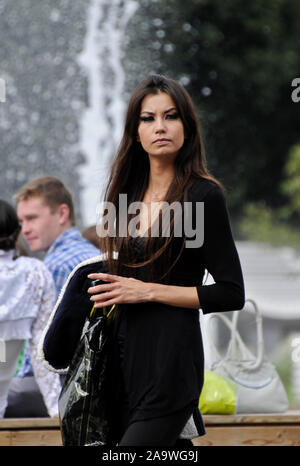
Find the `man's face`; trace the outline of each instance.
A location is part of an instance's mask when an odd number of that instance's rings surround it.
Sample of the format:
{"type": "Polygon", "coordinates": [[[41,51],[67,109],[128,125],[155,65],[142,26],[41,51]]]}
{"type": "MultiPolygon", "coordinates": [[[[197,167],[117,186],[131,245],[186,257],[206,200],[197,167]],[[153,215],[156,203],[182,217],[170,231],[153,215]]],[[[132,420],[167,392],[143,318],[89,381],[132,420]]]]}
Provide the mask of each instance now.
{"type": "Polygon", "coordinates": [[[31,251],[45,251],[49,249],[52,244],[61,233],[61,217],[59,207],[53,212],[41,196],[35,196],[25,200],[23,200],[18,203],[17,210],[18,217],[22,227],[22,233],[25,239],[28,243],[31,251]]]}

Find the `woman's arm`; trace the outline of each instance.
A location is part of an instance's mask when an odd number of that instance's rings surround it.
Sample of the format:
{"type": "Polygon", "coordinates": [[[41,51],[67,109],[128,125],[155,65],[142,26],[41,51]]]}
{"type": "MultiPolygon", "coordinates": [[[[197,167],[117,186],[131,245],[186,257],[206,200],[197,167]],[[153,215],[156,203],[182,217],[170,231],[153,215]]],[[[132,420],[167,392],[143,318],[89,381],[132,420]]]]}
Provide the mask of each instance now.
{"type": "Polygon", "coordinates": [[[116,304],[127,303],[148,302],[148,301],[164,303],[173,306],[199,309],[200,306],[196,287],[186,287],[158,284],[145,282],[131,278],[108,274],[96,273],[87,277],[94,280],[100,280],[106,283],[89,288],[88,292],[93,294],[90,299],[95,302],[95,307],[100,308],[116,304]]]}
{"type": "Polygon", "coordinates": [[[200,307],[199,299],[196,287],[176,286],[150,283],[150,292],[152,295],[151,301],[158,302],[174,306],[195,309],[199,309],[200,307]]]}
{"type": "Polygon", "coordinates": [[[213,278],[215,283],[210,285],[198,285],[197,290],[199,299],[203,313],[222,312],[242,309],[244,305],[245,299],[244,282],[239,258],[233,237],[227,208],[224,196],[220,188],[215,185],[207,194],[204,199],[204,241],[201,253],[204,266],[213,278]]]}

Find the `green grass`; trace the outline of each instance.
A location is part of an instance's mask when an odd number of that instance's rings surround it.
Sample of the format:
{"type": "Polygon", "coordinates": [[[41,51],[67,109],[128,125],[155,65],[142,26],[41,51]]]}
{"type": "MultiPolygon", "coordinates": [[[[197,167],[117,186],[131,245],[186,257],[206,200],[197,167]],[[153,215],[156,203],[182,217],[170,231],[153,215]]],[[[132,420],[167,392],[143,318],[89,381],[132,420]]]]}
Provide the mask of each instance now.
{"type": "Polygon", "coordinates": [[[237,231],[239,239],[268,243],[275,246],[291,246],[300,249],[300,228],[298,229],[289,225],[286,219],[286,214],[284,209],[273,210],[261,204],[249,203],[246,207],[242,218],[237,226],[237,231]]]}

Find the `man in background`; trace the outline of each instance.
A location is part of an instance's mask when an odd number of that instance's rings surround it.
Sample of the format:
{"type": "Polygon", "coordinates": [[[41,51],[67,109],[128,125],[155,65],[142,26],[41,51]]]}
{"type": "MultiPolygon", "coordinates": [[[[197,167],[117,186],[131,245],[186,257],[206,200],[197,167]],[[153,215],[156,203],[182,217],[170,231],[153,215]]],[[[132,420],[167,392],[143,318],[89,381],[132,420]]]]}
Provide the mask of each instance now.
{"type": "Polygon", "coordinates": [[[99,254],[99,250],[83,237],[75,225],[75,216],[72,196],[69,190],[59,179],[49,176],[45,176],[34,180],[28,183],[24,186],[16,193],[15,198],[17,202],[17,212],[22,228],[22,234],[32,252],[42,251],[46,252],[44,259],[44,263],[52,273],[58,295],[68,276],[75,266],[81,262],[89,258],[99,254]]]}
{"type": "MultiPolygon", "coordinates": [[[[72,196],[67,187],[57,178],[50,176],[45,176],[33,180],[22,187],[14,196],[17,203],[17,213],[22,228],[21,232],[31,251],[45,253],[44,262],[51,273],[55,283],[57,298],[70,273],[79,263],[100,253],[99,249],[83,237],[76,226],[74,208],[72,196]]],[[[8,407],[5,414],[6,417],[27,417],[42,416],[46,414],[34,377],[26,345],[25,348],[23,361],[18,373],[12,384],[8,401],[8,407]],[[27,402],[23,403],[25,395],[27,402]]]]}

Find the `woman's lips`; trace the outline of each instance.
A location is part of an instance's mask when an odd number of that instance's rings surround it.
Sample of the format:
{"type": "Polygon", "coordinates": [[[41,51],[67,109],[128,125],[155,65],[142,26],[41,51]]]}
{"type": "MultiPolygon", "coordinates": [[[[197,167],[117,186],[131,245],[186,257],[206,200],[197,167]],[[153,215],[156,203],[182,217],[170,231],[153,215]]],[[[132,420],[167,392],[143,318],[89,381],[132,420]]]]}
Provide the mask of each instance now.
{"type": "Polygon", "coordinates": [[[155,139],[154,144],[159,145],[164,145],[169,143],[170,141],[170,140],[165,138],[161,138],[156,140],[155,139]]]}

